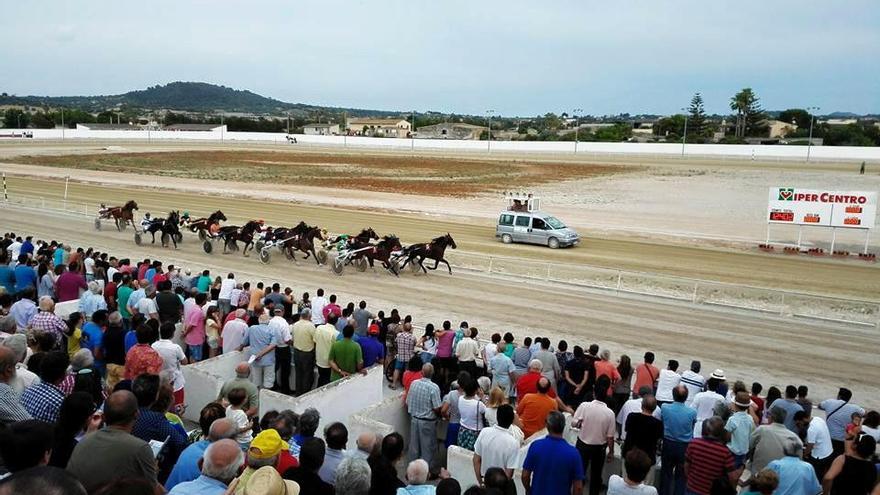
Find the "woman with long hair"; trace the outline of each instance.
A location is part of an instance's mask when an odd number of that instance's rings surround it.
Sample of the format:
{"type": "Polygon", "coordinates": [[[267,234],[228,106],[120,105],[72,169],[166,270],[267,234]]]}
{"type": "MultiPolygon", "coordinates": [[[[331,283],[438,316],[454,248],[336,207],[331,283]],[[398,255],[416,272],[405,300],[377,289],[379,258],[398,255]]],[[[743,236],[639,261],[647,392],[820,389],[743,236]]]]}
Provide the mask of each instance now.
{"type": "Polygon", "coordinates": [[[436,354],[437,350],[437,340],[435,337],[435,328],[433,324],[430,323],[426,324],[424,333],[417,343],[417,347],[422,349],[420,355],[423,364],[430,363],[436,354]]]}
{"type": "Polygon", "coordinates": [[[55,427],[54,441],[48,465],[63,469],[65,468],[74,449],[80,440],[87,434],[97,430],[101,426],[102,416],[93,400],[90,394],[83,392],[73,392],[63,400],[59,412],[59,417],[55,427]]]}
{"type": "Polygon", "coordinates": [[[220,346],[220,335],[222,327],[221,316],[220,309],[216,306],[210,306],[207,311],[206,315],[205,326],[206,339],[209,349],[209,358],[215,357],[219,354],[220,346]]]}
{"type": "Polygon", "coordinates": [[[781,398],[782,396],[780,389],[772,385],[768,390],[765,400],[765,405],[764,412],[762,420],[762,424],[769,424],[770,410],[774,401],[781,398]]]}
{"type": "Polygon", "coordinates": [[[624,354],[619,357],[618,362],[617,370],[620,375],[620,379],[613,385],[613,409],[616,417],[624,403],[628,400],[631,395],[631,383],[634,370],[632,366],[630,357],[624,354]]]}
{"type": "Polygon", "coordinates": [[[49,268],[49,266],[45,261],[39,263],[37,270],[38,284],[37,291],[38,299],[44,297],[49,297],[55,299],[54,287],[55,283],[55,277],[53,273],[49,268]]]}
{"type": "Polygon", "coordinates": [[[84,318],[80,312],[72,312],[69,316],[66,322],[67,324],[67,330],[64,332],[67,339],[67,350],[69,357],[73,357],[76,352],[80,350],[83,337],[81,327],[84,322],[84,318]]]}
{"type": "Polygon", "coordinates": [[[576,409],[584,400],[588,391],[586,385],[589,375],[588,364],[582,347],[576,345],[573,349],[573,359],[568,362],[564,371],[564,377],[567,384],[566,388],[567,394],[563,402],[576,409]]]}
{"type": "Polygon", "coordinates": [[[460,418],[460,426],[457,439],[457,445],[465,449],[473,451],[476,440],[483,427],[486,408],[479,396],[480,390],[476,380],[471,379],[464,382],[461,386],[464,393],[458,400],[458,406],[460,418]]]}
{"type": "Polygon", "coordinates": [[[872,459],[875,452],[877,443],[871,435],[862,432],[853,443],[852,448],[844,454],[837,457],[832,463],[825,475],[822,483],[825,494],[836,495],[866,495],[871,492],[876,482],[877,474],[876,468],[872,459]]]}

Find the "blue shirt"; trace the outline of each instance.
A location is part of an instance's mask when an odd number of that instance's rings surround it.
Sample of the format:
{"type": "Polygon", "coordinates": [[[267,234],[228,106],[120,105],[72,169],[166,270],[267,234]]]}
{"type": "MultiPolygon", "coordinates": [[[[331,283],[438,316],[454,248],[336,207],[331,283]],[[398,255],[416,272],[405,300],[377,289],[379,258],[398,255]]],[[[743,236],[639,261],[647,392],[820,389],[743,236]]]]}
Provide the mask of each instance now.
{"type": "Polygon", "coordinates": [[[15,291],[18,292],[28,287],[36,288],[36,282],[37,278],[35,268],[22,264],[20,264],[14,268],[15,284],[15,291]]]}
{"type": "MultiPolygon", "coordinates": [[[[97,350],[103,348],[103,333],[100,326],[90,321],[86,323],[82,326],[82,330],[83,334],[88,336],[88,338],[85,342],[85,347],[89,349],[92,352],[93,356],[96,354],[97,350]]],[[[102,360],[96,359],[94,361],[95,366],[103,376],[104,364],[103,358],[102,360]]]]}
{"type": "Polygon", "coordinates": [[[193,481],[184,482],[175,486],[169,493],[169,495],[221,495],[225,493],[227,489],[226,485],[221,481],[201,475],[193,481]]]}
{"type": "Polygon", "coordinates": [[[154,440],[161,442],[168,440],[166,447],[172,455],[178,455],[182,451],[186,444],[186,435],[173,427],[164,414],[144,408],[139,408],[139,413],[132,430],[131,434],[147,442],[154,440]]]}
{"type": "Polygon", "coordinates": [[[201,440],[190,445],[183,450],[172,470],[165,484],[166,490],[170,490],[179,484],[190,481],[195,480],[200,477],[201,473],[197,463],[211,443],[207,440],[201,440]]]}
{"type": "Polygon", "coordinates": [[[14,270],[7,265],[0,265],[0,286],[4,287],[7,293],[11,295],[15,295],[15,281],[14,270]]]}
{"type": "Polygon", "coordinates": [[[362,347],[363,360],[365,368],[373,366],[379,359],[384,357],[384,349],[381,343],[373,336],[369,336],[360,339],[356,342],[362,347]]]}
{"type": "Polygon", "coordinates": [[[729,449],[735,455],[744,455],[748,453],[749,449],[751,434],[756,428],[753,420],[746,411],[739,411],[730,416],[725,426],[726,431],[731,432],[731,437],[727,445],[729,449]]]}
{"type": "Polygon", "coordinates": [[[673,441],[688,443],[693,439],[693,432],[696,421],[696,411],[680,402],[672,402],[674,403],[663,404],[661,408],[661,417],[664,427],[664,438],[673,441]]]}
{"type": "Polygon", "coordinates": [[[779,408],[783,409],[786,413],[784,424],[790,431],[797,434],[798,433],[798,429],[794,421],[794,416],[797,411],[804,411],[802,407],[794,401],[782,398],[774,401],[770,408],[771,410],[779,408]]]}
{"type": "Polygon", "coordinates": [[[62,265],[64,260],[65,250],[60,247],[55,249],[53,256],[53,262],[54,266],[62,265]]]}
{"type": "Polygon", "coordinates": [[[766,466],[775,472],[779,478],[779,483],[777,489],[772,493],[775,495],[812,495],[820,493],[822,489],[817,479],[814,468],[809,464],[796,457],[788,456],[771,462],[766,466]]]}
{"type": "Polygon", "coordinates": [[[129,350],[137,344],[137,338],[135,330],[130,330],[125,334],[124,339],[124,345],[125,353],[127,354],[129,350]]]}
{"type": "Polygon", "coordinates": [[[145,273],[144,279],[145,278],[151,285],[152,283],[153,277],[155,276],[156,272],[157,271],[153,268],[149,268],[145,273]]]}
{"type": "MultiPolygon", "coordinates": [[[[263,324],[250,326],[241,345],[250,346],[251,355],[255,355],[259,353],[268,346],[273,344],[277,345],[280,344],[280,336],[267,325],[263,324]]],[[[253,363],[253,366],[267,367],[275,365],[275,352],[269,352],[253,363]]]]}
{"type": "Polygon", "coordinates": [[[584,479],[584,474],[582,460],[576,448],[568,444],[563,438],[547,437],[533,442],[529,448],[523,464],[523,469],[532,471],[531,486],[531,494],[536,495],[556,495],[570,493],[572,482],[584,479]]]}
{"type": "Polygon", "coordinates": [[[20,249],[20,254],[32,254],[34,251],[34,246],[31,241],[27,240],[25,240],[22,244],[21,248],[20,249]]]}

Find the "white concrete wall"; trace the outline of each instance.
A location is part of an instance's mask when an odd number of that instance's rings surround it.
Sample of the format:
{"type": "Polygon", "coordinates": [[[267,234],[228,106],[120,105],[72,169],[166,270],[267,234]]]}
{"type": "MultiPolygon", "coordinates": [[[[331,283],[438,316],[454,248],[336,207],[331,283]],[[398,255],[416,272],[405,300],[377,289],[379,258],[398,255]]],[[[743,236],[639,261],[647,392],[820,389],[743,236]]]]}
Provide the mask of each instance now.
{"type": "Polygon", "coordinates": [[[74,300],[56,303],[54,313],[61,318],[66,320],[71,313],[80,311],[79,299],[74,300]]]}
{"type": "Polygon", "coordinates": [[[236,351],[231,353],[225,354],[193,364],[182,367],[185,383],[185,400],[187,408],[183,416],[188,420],[197,422],[202,408],[207,404],[216,400],[223,384],[227,381],[235,378],[235,366],[240,362],[246,359],[246,355],[236,351]]]}
{"type": "MultiPolygon", "coordinates": [[[[346,146],[385,149],[451,150],[485,152],[489,148],[494,151],[524,152],[575,153],[575,142],[499,141],[486,142],[442,139],[404,139],[334,136],[295,135],[300,145],[346,146]]],[[[58,129],[26,129],[37,139],[95,139],[150,140],[251,141],[269,143],[287,143],[286,135],[282,133],[200,131],[130,131],[58,129]]],[[[688,144],[685,148],[685,155],[740,159],[779,159],[802,160],[806,158],[807,146],[762,145],[688,144]]],[[[577,146],[577,153],[590,154],[636,154],[674,157],[681,155],[681,145],[673,143],[617,143],[579,142],[577,146]]],[[[812,159],[819,160],[880,161],[880,147],[813,146],[811,152],[812,159]]],[[[23,132],[15,129],[11,132],[23,132]]]]}

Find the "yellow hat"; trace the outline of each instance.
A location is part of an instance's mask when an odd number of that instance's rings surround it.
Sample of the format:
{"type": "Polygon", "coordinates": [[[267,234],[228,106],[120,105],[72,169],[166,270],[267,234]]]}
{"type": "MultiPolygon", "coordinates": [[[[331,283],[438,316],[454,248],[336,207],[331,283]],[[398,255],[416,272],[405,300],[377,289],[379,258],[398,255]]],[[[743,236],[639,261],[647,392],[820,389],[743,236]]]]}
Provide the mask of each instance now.
{"type": "Polygon", "coordinates": [[[248,456],[255,459],[268,459],[278,455],[280,452],[288,447],[286,442],[282,440],[278,432],[274,429],[267,429],[260,432],[252,441],[248,450],[248,456]]]}
{"type": "Polygon", "coordinates": [[[243,491],[243,495],[300,495],[300,487],[297,482],[282,479],[275,468],[271,466],[264,466],[253,473],[247,481],[243,491]]]}

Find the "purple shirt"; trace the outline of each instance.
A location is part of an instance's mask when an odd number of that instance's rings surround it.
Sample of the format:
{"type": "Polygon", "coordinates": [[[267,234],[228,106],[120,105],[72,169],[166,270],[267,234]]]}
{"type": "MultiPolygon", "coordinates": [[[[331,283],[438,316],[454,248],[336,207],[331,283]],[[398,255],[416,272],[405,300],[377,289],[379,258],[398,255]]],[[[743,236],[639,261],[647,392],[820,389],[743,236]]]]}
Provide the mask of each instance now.
{"type": "Polygon", "coordinates": [[[79,299],[80,290],[87,290],[87,285],[83,276],[77,273],[67,271],[58,277],[55,284],[55,293],[59,302],[62,302],[79,299]]]}

